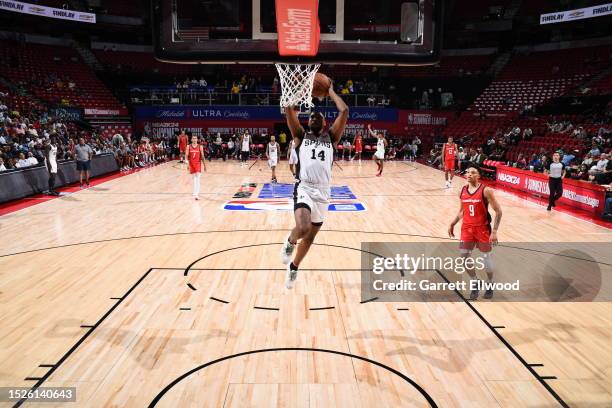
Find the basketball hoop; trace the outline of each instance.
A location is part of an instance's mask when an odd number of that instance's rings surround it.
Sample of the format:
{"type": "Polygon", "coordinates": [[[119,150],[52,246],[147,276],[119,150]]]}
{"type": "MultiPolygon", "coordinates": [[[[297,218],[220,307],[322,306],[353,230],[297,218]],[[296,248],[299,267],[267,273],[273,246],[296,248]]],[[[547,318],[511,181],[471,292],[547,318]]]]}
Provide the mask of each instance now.
{"type": "Polygon", "coordinates": [[[281,109],[288,107],[300,107],[312,108],[314,105],[312,101],[312,95],[314,80],[316,74],[321,64],[295,64],[277,63],[275,65],[279,74],[281,85],[281,94],[280,103],[281,109]]]}

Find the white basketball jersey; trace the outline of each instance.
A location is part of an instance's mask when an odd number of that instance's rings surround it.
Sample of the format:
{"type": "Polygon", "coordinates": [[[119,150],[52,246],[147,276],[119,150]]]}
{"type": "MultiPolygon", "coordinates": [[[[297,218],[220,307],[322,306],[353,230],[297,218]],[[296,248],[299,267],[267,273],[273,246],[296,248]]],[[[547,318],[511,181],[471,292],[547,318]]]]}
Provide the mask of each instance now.
{"type": "Polygon", "coordinates": [[[269,157],[272,158],[277,158],[278,156],[278,143],[274,142],[276,143],[269,143],[268,145],[269,157]]]}
{"type": "Polygon", "coordinates": [[[242,151],[249,151],[250,149],[250,135],[246,135],[243,139],[242,144],[242,151]]]}
{"type": "Polygon", "coordinates": [[[377,152],[381,152],[384,153],[385,149],[384,140],[383,138],[379,138],[377,141],[377,152]]]}
{"type": "Polygon", "coordinates": [[[57,146],[50,145],[50,147],[48,153],[48,161],[49,171],[52,173],[57,173],[57,153],[58,149],[57,146]]]}
{"type": "Polygon", "coordinates": [[[297,171],[298,179],[303,182],[318,185],[322,187],[329,187],[333,160],[333,147],[329,133],[324,132],[318,137],[311,132],[305,133],[302,141],[296,148],[296,152],[298,156],[297,171]]]}

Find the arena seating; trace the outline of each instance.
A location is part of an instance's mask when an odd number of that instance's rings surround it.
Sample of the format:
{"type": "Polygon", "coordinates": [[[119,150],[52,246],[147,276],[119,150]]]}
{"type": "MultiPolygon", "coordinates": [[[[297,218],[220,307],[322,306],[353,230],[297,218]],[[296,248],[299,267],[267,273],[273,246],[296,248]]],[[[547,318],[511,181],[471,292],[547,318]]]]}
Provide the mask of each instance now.
{"type": "Polygon", "coordinates": [[[513,57],[494,82],[489,85],[469,109],[480,111],[518,111],[528,104],[535,106],[542,104],[552,98],[564,95],[605,67],[606,61],[601,55],[608,56],[612,47],[605,46],[538,52],[527,55],[518,55],[513,57]]]}
{"type": "Polygon", "coordinates": [[[185,64],[174,64],[164,63],[156,60],[152,53],[122,51],[102,50],[93,50],[95,55],[101,63],[113,70],[119,66],[124,70],[128,70],[132,72],[140,72],[155,73],[171,75],[190,75],[196,73],[197,66],[185,64]]]}
{"type": "Polygon", "coordinates": [[[612,93],[612,73],[609,74],[592,83],[587,86],[591,90],[587,93],[590,95],[608,95],[612,93]]]}
{"type": "Polygon", "coordinates": [[[11,42],[1,42],[0,47],[0,59],[7,62],[0,67],[0,75],[15,83],[20,83],[39,98],[58,104],[64,100],[73,106],[88,108],[121,108],[122,106],[109,90],[95,75],[88,65],[82,62],[75,50],[65,46],[32,44],[21,45],[11,42]],[[76,84],[72,90],[67,84],[72,81],[76,84]],[[57,86],[59,81],[62,87],[57,86]]]}
{"type": "Polygon", "coordinates": [[[131,135],[132,133],[132,125],[125,123],[112,123],[110,124],[103,124],[98,126],[98,133],[101,137],[106,138],[111,138],[118,133],[124,136],[131,135]]]}
{"type": "Polygon", "coordinates": [[[505,129],[511,124],[514,116],[510,114],[501,116],[493,116],[481,117],[477,114],[473,112],[463,112],[460,117],[453,121],[445,128],[443,133],[445,137],[451,136],[456,139],[468,136],[472,140],[471,145],[476,145],[484,143],[487,137],[493,135],[498,128],[505,129]]]}

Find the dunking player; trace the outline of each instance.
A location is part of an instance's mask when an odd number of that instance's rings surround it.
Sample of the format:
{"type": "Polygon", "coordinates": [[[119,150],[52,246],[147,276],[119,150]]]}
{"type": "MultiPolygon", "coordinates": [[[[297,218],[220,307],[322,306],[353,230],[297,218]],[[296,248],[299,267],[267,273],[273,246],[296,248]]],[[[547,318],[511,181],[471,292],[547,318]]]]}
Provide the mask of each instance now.
{"type": "Polygon", "coordinates": [[[381,131],[377,133],[373,131],[370,124],[368,124],[368,129],[371,136],[377,138],[377,149],[374,155],[374,159],[378,167],[378,172],[375,176],[380,177],[382,174],[384,163],[385,154],[385,150],[388,144],[381,131]]]}
{"type": "Polygon", "coordinates": [[[334,91],[332,85],[329,89],[329,95],[336,105],[339,112],[336,119],[329,129],[325,130],[326,121],[320,112],[312,112],[309,119],[309,129],[307,133],[300,124],[295,108],[289,108],[285,110],[288,125],[295,143],[298,160],[297,167],[297,181],[294,187],[294,214],[296,224],[281,249],[281,258],[283,263],[287,264],[287,271],[286,288],[291,289],[294,285],[297,277],[299,265],[308,251],[323,223],[327,212],[331,190],[330,184],[334,150],[344,131],[348,117],[349,108],[344,102],[334,91]],[[295,257],[291,263],[291,256],[299,239],[301,240],[295,257]]]}
{"type": "Polygon", "coordinates": [[[272,177],[271,179],[272,183],[277,183],[277,180],[275,172],[276,167],[278,163],[278,156],[280,148],[278,143],[275,140],[275,136],[271,136],[270,141],[267,145],[266,150],[266,155],[268,158],[268,164],[271,169],[272,173],[272,177]]]}
{"type": "Polygon", "coordinates": [[[455,161],[458,151],[457,145],[453,141],[453,137],[448,137],[448,141],[444,144],[443,149],[442,155],[443,155],[442,161],[444,166],[445,177],[446,183],[446,188],[450,188],[452,185],[452,180],[454,175],[455,165],[455,161]]]}
{"type": "Polygon", "coordinates": [[[297,179],[296,168],[297,162],[298,164],[298,159],[297,154],[295,149],[296,147],[296,143],[294,139],[292,139],[289,144],[288,151],[287,153],[288,157],[289,167],[291,172],[295,179],[297,179]]]}
{"type": "Polygon", "coordinates": [[[182,130],[179,135],[178,137],[179,155],[179,163],[184,163],[186,158],[185,157],[186,148],[188,143],[188,138],[184,130],[182,130]]]}
{"type": "Polygon", "coordinates": [[[359,163],[361,163],[361,156],[363,148],[363,142],[361,133],[357,133],[355,137],[353,142],[354,148],[354,154],[352,158],[351,156],[351,160],[355,159],[358,156],[359,163]]]}
{"type": "Polygon", "coordinates": [[[198,144],[198,137],[194,134],[191,138],[191,144],[186,147],[186,154],[188,161],[188,170],[192,176],[193,182],[193,196],[195,200],[199,200],[200,182],[202,164],[205,172],[206,170],[205,158],[202,145],[198,144]]]}
{"type": "MultiPolygon", "coordinates": [[[[463,219],[461,230],[460,247],[462,257],[469,258],[473,249],[477,247],[483,256],[488,282],[492,282],[493,276],[491,253],[492,245],[497,243],[497,232],[502,216],[502,210],[492,191],[480,183],[480,169],[473,167],[469,167],[466,174],[468,184],[462,188],[460,195],[460,205],[459,212],[448,228],[449,237],[454,237],[454,226],[463,219]],[[489,203],[495,212],[495,218],[492,230],[491,228],[491,217],[488,211],[489,203]]],[[[478,289],[472,289],[470,296],[470,300],[477,300],[479,293],[478,289]]],[[[489,288],[485,291],[484,299],[490,299],[493,295],[493,290],[489,288]]],[[[471,268],[468,273],[472,279],[476,278],[476,272],[471,268]]]]}

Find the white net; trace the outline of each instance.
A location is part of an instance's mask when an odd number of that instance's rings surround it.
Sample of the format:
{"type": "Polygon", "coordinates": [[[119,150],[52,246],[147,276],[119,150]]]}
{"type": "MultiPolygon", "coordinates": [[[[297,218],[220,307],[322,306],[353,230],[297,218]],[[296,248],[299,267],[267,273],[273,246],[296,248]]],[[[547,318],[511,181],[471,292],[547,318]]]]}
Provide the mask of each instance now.
{"type": "Polygon", "coordinates": [[[292,106],[310,108],[314,106],[312,102],[312,93],[315,75],[321,64],[289,64],[277,63],[276,66],[280,79],[282,92],[280,102],[281,108],[292,106]]]}

